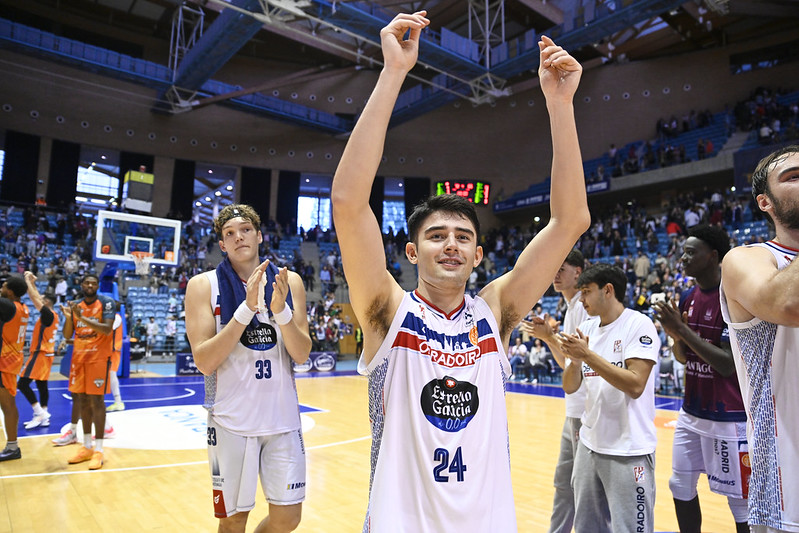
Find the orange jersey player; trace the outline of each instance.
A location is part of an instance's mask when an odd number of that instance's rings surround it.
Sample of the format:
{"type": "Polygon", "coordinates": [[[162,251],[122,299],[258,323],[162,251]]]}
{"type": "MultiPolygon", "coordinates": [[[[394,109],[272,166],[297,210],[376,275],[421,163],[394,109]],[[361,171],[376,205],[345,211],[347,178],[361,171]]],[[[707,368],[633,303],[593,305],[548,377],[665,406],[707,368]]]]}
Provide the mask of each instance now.
{"type": "Polygon", "coordinates": [[[2,345],[0,349],[0,408],[4,416],[4,425],[7,436],[7,445],[0,453],[0,461],[12,460],[21,458],[21,452],[17,443],[17,429],[19,416],[15,401],[17,387],[16,380],[23,363],[23,350],[29,316],[28,306],[20,302],[21,297],[28,291],[24,280],[18,276],[11,276],[0,286],[0,324],[2,328],[2,345]]]}

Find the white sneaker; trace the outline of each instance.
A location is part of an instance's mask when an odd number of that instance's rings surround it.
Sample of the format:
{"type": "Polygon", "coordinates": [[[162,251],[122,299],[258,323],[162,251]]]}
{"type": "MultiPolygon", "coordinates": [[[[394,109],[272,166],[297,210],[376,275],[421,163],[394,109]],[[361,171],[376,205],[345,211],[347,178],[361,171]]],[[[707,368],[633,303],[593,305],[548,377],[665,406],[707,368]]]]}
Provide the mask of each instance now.
{"type": "Polygon", "coordinates": [[[52,440],[52,443],[57,446],[63,446],[75,443],[77,443],[77,435],[72,429],[68,429],[64,434],[57,438],[52,440]]]}
{"type": "Polygon", "coordinates": [[[117,435],[112,425],[111,427],[106,428],[104,432],[104,439],[113,438],[117,435]]]}
{"type": "Polygon", "coordinates": [[[38,415],[34,415],[32,419],[24,424],[24,428],[27,430],[39,427],[48,427],[50,424],[50,413],[45,411],[38,415]]]}

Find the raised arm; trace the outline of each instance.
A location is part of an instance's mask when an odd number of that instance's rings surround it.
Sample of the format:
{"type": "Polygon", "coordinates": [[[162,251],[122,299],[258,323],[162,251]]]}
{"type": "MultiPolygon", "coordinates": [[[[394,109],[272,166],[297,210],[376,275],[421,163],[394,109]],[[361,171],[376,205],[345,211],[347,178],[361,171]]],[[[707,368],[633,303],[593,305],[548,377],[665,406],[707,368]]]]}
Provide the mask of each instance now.
{"type": "MultiPolygon", "coordinates": [[[[590,218],[587,203],[582,161],[575,121],[573,100],[582,72],[582,67],[573,57],[544,35],[539,43],[540,54],[539,78],[546,100],[550,121],[553,150],[550,205],[551,215],[549,223],[527,246],[519,257],[512,271],[488,284],[481,293],[497,316],[512,318],[514,323],[526,313],[545,291],[568,253],[573,247],[579,236],[589,228],[590,218]]],[[[500,323],[504,333],[507,324],[500,323]]]]}
{"type": "Polygon", "coordinates": [[[778,270],[775,258],[767,249],[760,247],[737,247],[725,255],[722,268],[722,282],[732,320],[736,322],[744,322],[756,317],[771,323],[792,327],[799,327],[799,261],[794,261],[785,268],[778,270]]]}
{"type": "Polygon", "coordinates": [[[35,284],[37,277],[33,273],[29,271],[25,271],[24,276],[25,281],[28,289],[27,293],[35,307],[39,312],[44,305],[44,301],[43,297],[38,290],[35,284]]]}
{"type": "Polygon", "coordinates": [[[349,139],[334,177],[331,193],[332,209],[345,275],[348,281],[351,304],[364,330],[364,351],[367,356],[374,352],[387,332],[387,325],[382,317],[392,316],[402,299],[402,290],[387,270],[380,227],[369,205],[371,189],[382,156],[387,128],[399,92],[407,74],[416,62],[421,31],[429,22],[425,17],[425,10],[416,13],[397,15],[381,32],[384,65],[375,88],[349,139]],[[410,31],[408,38],[403,38],[410,31]]]}

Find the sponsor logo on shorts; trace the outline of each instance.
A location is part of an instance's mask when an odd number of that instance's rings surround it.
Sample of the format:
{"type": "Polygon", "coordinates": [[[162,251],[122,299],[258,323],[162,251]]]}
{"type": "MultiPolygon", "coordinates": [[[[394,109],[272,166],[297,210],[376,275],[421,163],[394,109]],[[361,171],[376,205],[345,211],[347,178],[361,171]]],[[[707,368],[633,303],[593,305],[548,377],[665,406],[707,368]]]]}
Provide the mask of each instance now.
{"type": "Polygon", "coordinates": [[[632,469],[634,470],[634,478],[636,482],[637,483],[641,483],[645,481],[645,470],[643,466],[636,466],[632,469]]]}
{"type": "Polygon", "coordinates": [[[297,482],[295,483],[291,483],[287,484],[286,490],[296,490],[302,488],[304,488],[306,484],[305,482],[297,482]]]}
{"type": "Polygon", "coordinates": [[[639,342],[644,345],[647,346],[652,345],[653,341],[652,338],[646,335],[644,335],[639,338],[639,342]]]}
{"type": "Polygon", "coordinates": [[[465,428],[479,410],[479,398],[477,386],[465,381],[459,381],[446,375],[443,379],[435,379],[426,384],[422,390],[420,400],[422,410],[427,420],[436,427],[447,432],[456,432],[465,428]]]}
{"type": "Polygon", "coordinates": [[[93,382],[96,388],[101,388],[103,385],[105,381],[106,380],[100,379],[95,379],[93,382]]]}

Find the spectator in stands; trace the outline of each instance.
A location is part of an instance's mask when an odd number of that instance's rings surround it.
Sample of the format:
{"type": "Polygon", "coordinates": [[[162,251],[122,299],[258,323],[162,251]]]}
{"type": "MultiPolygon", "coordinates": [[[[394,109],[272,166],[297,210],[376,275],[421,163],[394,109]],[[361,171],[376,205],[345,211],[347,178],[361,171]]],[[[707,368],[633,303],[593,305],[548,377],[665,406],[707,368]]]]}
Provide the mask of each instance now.
{"type": "Polygon", "coordinates": [[[525,381],[529,382],[531,378],[531,368],[529,362],[528,347],[523,343],[520,335],[517,335],[513,344],[509,349],[508,354],[512,373],[510,379],[512,380],[521,375],[521,371],[524,371],[525,375],[525,381]]]}
{"type": "Polygon", "coordinates": [[[175,342],[177,330],[177,323],[174,315],[171,314],[167,316],[164,328],[165,340],[165,351],[169,356],[173,356],[175,351],[175,342]]]}
{"type": "Polygon", "coordinates": [[[637,279],[646,279],[650,272],[651,266],[651,262],[648,256],[640,249],[638,248],[637,257],[634,263],[634,268],[635,275],[637,279]]]}
{"type": "Polygon", "coordinates": [[[155,316],[150,316],[149,321],[146,325],[146,357],[150,357],[154,348],[156,344],[156,337],[159,333],[160,329],[158,324],[155,320],[155,316]]]}
{"type": "Polygon", "coordinates": [[[529,353],[529,362],[533,376],[532,383],[537,384],[543,376],[548,374],[549,368],[547,360],[549,356],[547,349],[539,338],[535,338],[529,353]]]}

